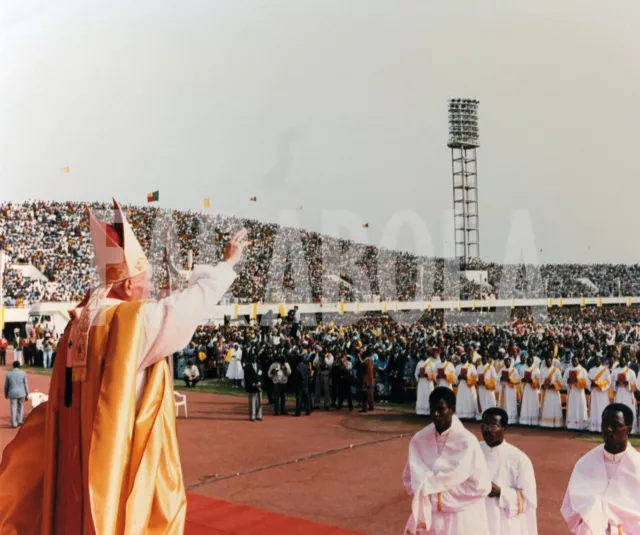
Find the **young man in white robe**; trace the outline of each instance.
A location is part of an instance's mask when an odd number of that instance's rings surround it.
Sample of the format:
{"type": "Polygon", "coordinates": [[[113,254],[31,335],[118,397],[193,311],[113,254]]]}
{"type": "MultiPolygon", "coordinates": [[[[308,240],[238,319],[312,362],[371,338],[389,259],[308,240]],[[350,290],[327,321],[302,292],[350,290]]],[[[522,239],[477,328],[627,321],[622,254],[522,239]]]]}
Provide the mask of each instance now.
{"type": "Polygon", "coordinates": [[[539,394],[540,390],[540,371],[535,364],[533,355],[527,358],[527,365],[523,370],[523,376],[522,381],[523,385],[521,411],[520,410],[519,424],[526,426],[538,426],[539,422],[540,408],[539,394]]]}
{"type": "Polygon", "coordinates": [[[610,404],[609,391],[611,387],[611,374],[608,368],[603,365],[600,358],[597,355],[594,360],[594,365],[589,372],[590,392],[590,403],[589,422],[588,431],[600,433],[601,431],[602,414],[605,408],[610,404]]]}
{"type": "Polygon", "coordinates": [[[429,397],[434,388],[435,370],[435,362],[432,357],[425,355],[418,363],[415,372],[415,377],[417,382],[416,401],[416,414],[420,416],[427,416],[430,414],[429,407],[429,397]]]}
{"type": "Polygon", "coordinates": [[[640,535],[640,454],[628,441],[633,423],[634,415],[628,405],[615,403],[608,406],[602,414],[602,435],[605,443],[596,447],[586,454],[575,464],[561,508],[561,512],[571,533],[578,535],[640,535]]]}
{"type": "Polygon", "coordinates": [[[500,395],[499,406],[506,411],[511,421],[518,421],[518,406],[519,390],[521,381],[517,369],[513,366],[509,357],[504,358],[504,366],[501,371],[499,376],[500,384],[500,395]]]}
{"type": "Polygon", "coordinates": [[[486,355],[481,355],[482,364],[477,368],[478,378],[477,388],[478,392],[478,411],[477,420],[481,420],[483,411],[489,408],[495,407],[497,402],[496,397],[496,390],[498,377],[495,369],[489,359],[486,355]]]}
{"type": "Polygon", "coordinates": [[[437,387],[430,396],[430,411],[434,422],[417,433],[410,442],[408,459],[403,474],[403,482],[408,493],[412,497],[411,514],[402,535],[420,535],[424,534],[453,535],[469,534],[478,535],[490,535],[486,516],[485,499],[492,489],[489,471],[478,441],[472,433],[466,430],[456,415],[456,397],[452,390],[446,387],[437,387]]]}
{"type": "Polygon", "coordinates": [[[490,408],[483,413],[481,429],[484,441],[480,445],[487,462],[492,482],[492,489],[485,502],[490,533],[494,535],[538,535],[536,516],[537,502],[536,481],[532,463],[526,454],[503,439],[509,422],[507,413],[499,408],[490,408]]]}
{"type": "Polygon", "coordinates": [[[461,363],[456,368],[455,372],[458,386],[456,395],[457,399],[456,408],[456,414],[461,419],[471,419],[475,420],[478,412],[478,401],[476,389],[477,373],[475,366],[469,362],[467,354],[461,355],[461,363]]]}
{"type": "Polygon", "coordinates": [[[622,403],[628,406],[633,411],[633,418],[632,433],[637,433],[638,429],[635,392],[637,391],[636,378],[635,372],[628,367],[625,355],[621,355],[617,366],[611,370],[611,381],[615,392],[614,403],[622,403]]]}
{"type": "Polygon", "coordinates": [[[589,423],[588,414],[588,410],[585,391],[588,385],[588,376],[587,372],[579,363],[578,356],[573,356],[571,360],[571,366],[565,370],[563,378],[563,385],[567,392],[566,411],[566,425],[567,429],[578,430],[584,430],[588,428],[589,423]]]}
{"type": "Polygon", "coordinates": [[[554,364],[552,354],[550,353],[545,356],[545,366],[541,371],[541,408],[540,427],[553,428],[563,428],[563,418],[561,394],[562,386],[562,375],[558,367],[554,364]]]}
{"type": "Polygon", "coordinates": [[[456,381],[455,368],[451,361],[451,357],[446,354],[436,366],[436,376],[435,385],[448,388],[452,390],[456,381]]]}

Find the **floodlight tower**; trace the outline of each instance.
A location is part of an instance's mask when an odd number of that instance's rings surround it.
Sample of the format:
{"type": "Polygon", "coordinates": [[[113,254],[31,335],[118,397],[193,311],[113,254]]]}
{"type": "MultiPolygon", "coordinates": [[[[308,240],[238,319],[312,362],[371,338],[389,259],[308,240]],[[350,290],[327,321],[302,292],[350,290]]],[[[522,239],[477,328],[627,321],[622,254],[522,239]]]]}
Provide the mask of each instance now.
{"type": "Polygon", "coordinates": [[[476,150],[479,146],[478,113],[478,107],[479,101],[471,99],[450,99],[448,103],[449,107],[449,139],[448,146],[451,150],[452,162],[455,240],[455,254],[462,262],[466,270],[469,261],[480,257],[479,230],[478,197],[477,166],[476,150]]]}

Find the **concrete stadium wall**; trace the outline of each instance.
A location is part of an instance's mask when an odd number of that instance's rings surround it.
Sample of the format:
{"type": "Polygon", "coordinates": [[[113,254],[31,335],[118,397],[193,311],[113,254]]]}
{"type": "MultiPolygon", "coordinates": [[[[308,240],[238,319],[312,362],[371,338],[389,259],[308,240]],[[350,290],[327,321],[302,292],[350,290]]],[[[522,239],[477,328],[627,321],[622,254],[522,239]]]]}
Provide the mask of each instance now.
{"type": "MultiPolygon", "coordinates": [[[[203,323],[213,320],[219,320],[227,316],[234,318],[241,316],[255,317],[264,314],[269,310],[278,315],[285,313],[297,305],[301,313],[360,313],[376,311],[387,312],[441,310],[465,310],[469,311],[492,308],[546,307],[628,305],[640,303],[640,297],[591,297],[587,298],[511,299],[483,300],[465,300],[393,302],[363,303],[353,302],[316,304],[312,303],[230,304],[213,307],[210,317],[203,318],[203,323]]],[[[67,311],[73,309],[78,303],[54,303],[40,303],[31,308],[4,308],[4,320],[8,323],[21,323],[26,322],[30,311],[67,311]]]]}

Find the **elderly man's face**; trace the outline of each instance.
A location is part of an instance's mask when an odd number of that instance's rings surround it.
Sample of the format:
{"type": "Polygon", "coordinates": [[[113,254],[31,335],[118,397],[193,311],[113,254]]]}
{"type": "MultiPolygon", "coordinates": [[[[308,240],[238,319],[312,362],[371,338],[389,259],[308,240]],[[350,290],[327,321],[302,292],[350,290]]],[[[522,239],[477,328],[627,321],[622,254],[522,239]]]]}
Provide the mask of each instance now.
{"type": "Polygon", "coordinates": [[[131,301],[149,299],[153,292],[154,288],[152,277],[152,272],[150,269],[132,278],[130,298],[131,301]]]}

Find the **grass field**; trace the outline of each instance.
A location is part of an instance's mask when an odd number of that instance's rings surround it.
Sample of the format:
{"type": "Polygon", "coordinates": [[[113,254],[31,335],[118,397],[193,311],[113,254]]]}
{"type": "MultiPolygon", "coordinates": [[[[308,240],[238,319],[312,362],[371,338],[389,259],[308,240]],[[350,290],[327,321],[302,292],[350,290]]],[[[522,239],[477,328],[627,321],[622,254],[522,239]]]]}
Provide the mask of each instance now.
{"type": "MultiPolygon", "coordinates": [[[[244,388],[232,388],[229,382],[223,379],[207,379],[198,383],[196,389],[187,388],[183,380],[174,380],[174,389],[180,391],[193,391],[212,394],[238,396],[246,396],[246,392],[244,388]]],[[[377,405],[378,410],[389,410],[411,414],[415,412],[415,408],[413,403],[400,404],[386,403],[377,405]]],[[[46,369],[38,367],[32,367],[24,366],[21,369],[28,373],[50,376],[52,373],[52,368],[46,369]]],[[[287,401],[295,401],[295,396],[290,393],[287,397],[287,401]]],[[[8,366],[3,368],[6,372],[12,369],[8,366]]]]}

